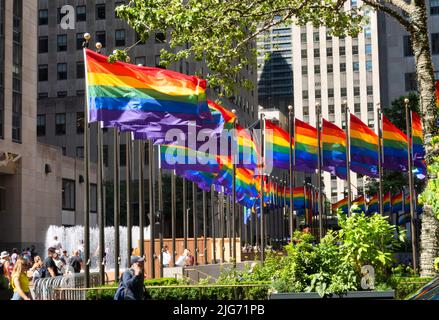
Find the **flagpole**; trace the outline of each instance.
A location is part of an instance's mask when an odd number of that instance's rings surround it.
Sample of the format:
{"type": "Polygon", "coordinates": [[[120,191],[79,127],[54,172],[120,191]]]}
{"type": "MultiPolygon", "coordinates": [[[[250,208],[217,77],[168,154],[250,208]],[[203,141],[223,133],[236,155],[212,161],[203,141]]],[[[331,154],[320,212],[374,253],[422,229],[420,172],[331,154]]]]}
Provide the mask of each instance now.
{"type": "Polygon", "coordinates": [[[183,205],[182,203],[183,211],[183,231],[184,245],[184,249],[188,249],[188,217],[187,219],[188,215],[187,209],[188,211],[186,200],[187,202],[187,185],[186,180],[183,176],[182,181],[182,195],[183,205]]]}
{"type": "Polygon", "coordinates": [[[177,254],[176,249],[176,175],[175,170],[174,170],[171,175],[171,225],[172,231],[171,229],[172,237],[172,256],[173,266],[175,266],[175,259],[177,254]]]}
{"type": "MultiPolygon", "coordinates": [[[[89,232],[90,224],[89,216],[90,208],[90,187],[89,164],[90,161],[89,156],[89,115],[88,108],[89,110],[88,101],[88,82],[86,76],[86,85],[87,97],[85,105],[84,128],[84,184],[85,188],[84,193],[84,259],[85,267],[84,265],[85,277],[85,286],[88,288],[90,284],[90,230],[89,232]]],[[[87,67],[86,50],[89,46],[89,42],[92,36],[88,33],[85,33],[84,36],[83,51],[84,55],[85,69],[87,75],[87,67]]]]}
{"type": "Polygon", "coordinates": [[[144,214],[145,210],[144,203],[144,161],[145,156],[144,151],[144,143],[142,140],[138,140],[138,155],[139,177],[139,246],[140,256],[145,257],[144,238],[144,214]]]}
{"type": "Polygon", "coordinates": [[[383,147],[382,138],[383,140],[382,133],[382,114],[380,106],[380,103],[377,103],[377,108],[378,130],[378,157],[379,189],[379,211],[380,215],[384,215],[383,204],[383,185],[382,181],[383,177],[383,147]]]}
{"type": "Polygon", "coordinates": [[[232,249],[232,241],[231,228],[230,219],[231,221],[230,214],[230,197],[228,194],[226,197],[226,233],[228,240],[229,250],[228,261],[229,263],[231,259],[232,249]]]}
{"type": "Polygon", "coordinates": [[[408,175],[409,179],[410,205],[411,226],[412,242],[412,255],[413,269],[415,274],[417,274],[418,258],[417,249],[416,228],[415,224],[414,195],[413,168],[412,146],[412,138],[411,117],[411,113],[409,110],[409,99],[405,97],[404,102],[405,106],[406,122],[406,130],[408,141],[408,175]]]}
{"type": "Polygon", "coordinates": [[[98,159],[97,168],[97,209],[99,229],[98,254],[98,258],[100,282],[101,286],[105,284],[105,267],[104,263],[105,245],[104,230],[105,232],[105,217],[103,203],[103,152],[102,131],[100,126],[100,122],[96,122],[97,132],[97,161],[98,159]]]}
{"type": "Polygon", "coordinates": [[[316,125],[318,136],[318,194],[318,198],[319,232],[319,239],[320,241],[323,237],[323,200],[322,179],[322,158],[321,133],[322,129],[321,128],[321,107],[320,103],[316,103],[316,125]]]}
{"type": "Polygon", "coordinates": [[[197,214],[197,190],[195,182],[192,182],[192,209],[193,227],[193,231],[194,251],[194,265],[198,265],[198,228],[197,221],[198,223],[197,214]]]}
{"type": "Polygon", "coordinates": [[[113,168],[114,174],[113,174],[114,204],[114,228],[115,232],[114,239],[114,254],[115,282],[118,283],[119,279],[120,252],[120,232],[119,228],[120,224],[120,169],[119,165],[120,149],[120,140],[119,133],[117,127],[114,127],[113,132],[113,142],[114,146],[113,157],[113,168]]]}
{"type": "Polygon", "coordinates": [[[216,262],[216,243],[215,224],[215,197],[214,190],[215,192],[214,185],[212,185],[211,188],[211,225],[212,223],[211,229],[211,233],[213,245],[213,249],[212,262],[214,265],[216,262]]]}
{"type": "Polygon", "coordinates": [[[161,162],[161,154],[160,145],[157,146],[158,168],[158,199],[159,231],[159,249],[160,259],[159,263],[160,265],[159,269],[161,279],[163,276],[163,244],[164,246],[163,239],[164,218],[163,197],[163,172],[161,162]]]}
{"type": "Polygon", "coordinates": [[[153,158],[154,153],[153,142],[149,140],[148,147],[148,158],[149,194],[149,213],[150,231],[149,248],[150,246],[149,253],[149,261],[150,277],[151,279],[155,278],[155,252],[154,254],[155,248],[155,212],[154,199],[155,197],[153,175],[154,177],[154,167],[153,169],[154,156],[153,158]]]}
{"type": "Polygon", "coordinates": [[[260,117],[260,125],[261,129],[260,134],[260,153],[261,161],[260,165],[261,173],[260,171],[261,179],[261,196],[260,217],[261,221],[260,222],[260,245],[261,243],[260,256],[261,262],[265,261],[265,255],[264,232],[265,228],[264,219],[264,152],[265,152],[264,148],[265,140],[264,142],[265,136],[265,124],[264,113],[261,112],[260,117]]]}
{"type": "MultiPolygon", "coordinates": [[[[235,150],[236,152],[232,160],[232,201],[231,230],[233,243],[232,246],[232,250],[233,264],[236,268],[236,259],[237,255],[236,250],[236,209],[237,211],[236,204],[236,157],[239,162],[239,157],[237,157],[239,150],[236,148],[235,150]]],[[[232,136],[233,146],[237,147],[237,141],[236,130],[238,118],[236,116],[233,125],[233,138],[232,136]]],[[[236,110],[233,108],[232,113],[236,115],[236,110]]],[[[232,152],[234,149],[232,146],[232,152]]]]}
{"type": "Polygon", "coordinates": [[[345,101],[344,99],[343,103],[345,114],[345,122],[346,144],[346,160],[347,178],[348,200],[348,211],[347,215],[350,216],[351,212],[352,191],[351,188],[350,166],[350,141],[349,120],[349,110],[346,99],[345,101]]]}
{"type": "Polygon", "coordinates": [[[208,264],[207,249],[207,194],[205,190],[202,191],[203,201],[203,233],[204,241],[203,246],[204,246],[203,250],[204,258],[204,264],[206,265],[208,264]]]}
{"type": "Polygon", "coordinates": [[[224,199],[223,186],[222,188],[221,186],[222,190],[219,194],[219,214],[220,224],[221,244],[221,263],[224,263],[225,257],[225,231],[224,207],[224,199]]]}
{"type": "Polygon", "coordinates": [[[130,259],[132,252],[132,222],[131,199],[131,155],[132,151],[131,144],[131,132],[127,132],[126,135],[126,206],[127,228],[127,242],[126,246],[127,254],[127,260],[126,267],[129,268],[130,266],[130,259]]]}

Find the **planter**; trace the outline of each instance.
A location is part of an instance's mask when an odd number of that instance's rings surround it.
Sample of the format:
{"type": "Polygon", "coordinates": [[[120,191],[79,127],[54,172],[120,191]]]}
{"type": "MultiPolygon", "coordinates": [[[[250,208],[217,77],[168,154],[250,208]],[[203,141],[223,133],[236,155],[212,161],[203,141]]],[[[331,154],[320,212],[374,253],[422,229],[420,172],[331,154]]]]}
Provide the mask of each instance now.
{"type": "MultiPolygon", "coordinates": [[[[331,297],[323,297],[326,298],[334,298],[357,299],[395,299],[395,290],[390,290],[388,291],[351,291],[344,295],[334,295],[331,297]]],[[[273,293],[269,295],[268,300],[283,300],[306,299],[321,299],[323,298],[317,294],[319,293],[313,292],[308,293],[304,292],[299,293],[273,293]]]]}

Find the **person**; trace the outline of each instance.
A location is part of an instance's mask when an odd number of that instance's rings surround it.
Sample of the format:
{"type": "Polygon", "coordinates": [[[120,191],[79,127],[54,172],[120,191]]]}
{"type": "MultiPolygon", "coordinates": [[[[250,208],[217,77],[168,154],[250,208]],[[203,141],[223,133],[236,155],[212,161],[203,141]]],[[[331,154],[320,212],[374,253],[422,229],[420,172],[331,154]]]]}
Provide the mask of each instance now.
{"type": "Polygon", "coordinates": [[[306,225],[303,225],[301,232],[306,234],[310,234],[311,233],[311,229],[309,225],[308,224],[304,224],[306,225]]]}
{"type": "Polygon", "coordinates": [[[48,250],[48,255],[44,261],[44,266],[46,270],[46,277],[54,277],[59,276],[58,268],[57,267],[53,258],[53,257],[55,254],[55,249],[51,247],[48,250]]]}
{"type": "Polygon", "coordinates": [[[190,250],[188,250],[188,253],[186,262],[186,266],[193,266],[195,261],[195,257],[192,254],[190,250]]]}
{"type": "Polygon", "coordinates": [[[79,250],[74,250],[72,255],[68,261],[68,265],[72,268],[74,273],[79,273],[81,272],[82,264],[82,260],[80,256],[79,250]]]}
{"type": "Polygon", "coordinates": [[[36,251],[35,245],[31,245],[30,251],[31,255],[32,262],[36,256],[38,256],[37,252],[36,251]]]}
{"type": "Polygon", "coordinates": [[[119,286],[114,297],[115,300],[143,300],[144,292],[144,258],[137,256],[131,256],[131,268],[127,270],[123,273],[120,281],[119,286]]]}
{"type": "Polygon", "coordinates": [[[10,257],[8,252],[7,251],[3,251],[0,255],[0,289],[8,289],[9,287],[10,281],[11,279],[9,270],[10,266],[10,257]]]}
{"type": "Polygon", "coordinates": [[[163,249],[163,267],[169,267],[171,259],[171,254],[170,256],[169,250],[167,245],[165,245],[163,249]]]}
{"type": "Polygon", "coordinates": [[[67,265],[69,258],[70,258],[68,254],[66,249],[63,249],[62,253],[60,257],[60,259],[64,265],[67,265]]]}
{"type": "Polygon", "coordinates": [[[62,249],[62,245],[60,241],[59,241],[57,236],[54,236],[52,243],[51,242],[50,247],[54,248],[56,250],[60,250],[62,249]]]}
{"type": "Polygon", "coordinates": [[[11,300],[31,300],[31,296],[29,286],[29,280],[26,274],[28,267],[26,262],[22,257],[18,257],[14,266],[11,278],[11,284],[13,291],[13,296],[11,300]]]}
{"type": "Polygon", "coordinates": [[[58,270],[59,275],[62,275],[64,272],[64,268],[65,264],[63,262],[60,258],[60,252],[59,250],[55,250],[55,252],[52,257],[58,270]]]}
{"type": "Polygon", "coordinates": [[[34,259],[34,263],[31,269],[30,270],[32,273],[32,281],[34,284],[36,280],[45,277],[45,271],[42,259],[38,256],[35,256],[34,259]]]}
{"type": "Polygon", "coordinates": [[[186,266],[186,260],[188,259],[188,255],[189,251],[188,249],[184,249],[183,253],[179,257],[176,262],[175,265],[179,267],[183,267],[186,266]]]}
{"type": "Polygon", "coordinates": [[[17,248],[13,248],[11,256],[10,261],[12,265],[16,265],[15,264],[19,256],[18,254],[18,250],[17,248]]]}

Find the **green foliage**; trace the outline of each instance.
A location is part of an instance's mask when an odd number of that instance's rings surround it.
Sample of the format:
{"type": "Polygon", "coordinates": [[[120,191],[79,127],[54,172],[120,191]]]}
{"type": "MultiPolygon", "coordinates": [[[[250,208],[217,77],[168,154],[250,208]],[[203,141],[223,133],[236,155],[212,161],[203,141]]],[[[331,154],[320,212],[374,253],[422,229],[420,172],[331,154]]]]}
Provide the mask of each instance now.
{"type": "Polygon", "coordinates": [[[290,24],[293,20],[302,26],[310,22],[316,27],[325,25],[333,35],[349,35],[353,36],[359,33],[361,24],[366,20],[360,13],[360,9],[352,9],[349,13],[341,9],[345,1],[321,0],[304,1],[300,0],[264,0],[260,1],[246,0],[233,0],[229,1],[213,0],[132,0],[129,4],[120,6],[116,9],[118,16],[127,21],[140,36],[143,42],[154,32],[168,32],[167,42],[167,48],[161,51],[161,65],[165,66],[183,59],[190,59],[196,61],[204,61],[210,71],[207,77],[210,86],[223,88],[227,96],[231,96],[238,87],[251,88],[253,84],[250,80],[240,76],[239,72],[250,65],[255,67],[258,50],[254,44],[256,36],[273,26],[279,26],[290,24]]]}
{"type": "Polygon", "coordinates": [[[422,204],[427,204],[431,206],[435,215],[438,220],[439,218],[439,135],[432,138],[430,145],[426,147],[434,150],[430,153],[433,154],[431,164],[427,166],[427,170],[430,178],[424,191],[419,197],[419,202],[422,204]]]}
{"type": "Polygon", "coordinates": [[[391,276],[388,282],[390,286],[395,292],[395,299],[402,300],[407,298],[414,294],[418,290],[432,280],[434,278],[423,277],[391,276]]]}

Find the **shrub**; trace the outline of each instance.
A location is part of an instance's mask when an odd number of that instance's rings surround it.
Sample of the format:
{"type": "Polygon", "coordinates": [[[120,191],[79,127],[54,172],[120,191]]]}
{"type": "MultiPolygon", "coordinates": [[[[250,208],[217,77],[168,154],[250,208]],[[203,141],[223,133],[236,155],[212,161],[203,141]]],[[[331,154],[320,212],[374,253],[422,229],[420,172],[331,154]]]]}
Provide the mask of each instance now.
{"type": "Polygon", "coordinates": [[[433,278],[425,277],[413,277],[391,276],[389,282],[389,284],[394,291],[395,289],[395,299],[401,300],[406,299],[429,282],[433,280],[433,278]]]}

